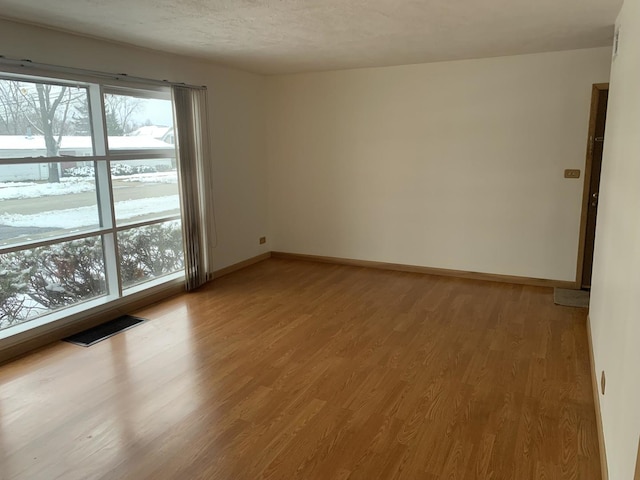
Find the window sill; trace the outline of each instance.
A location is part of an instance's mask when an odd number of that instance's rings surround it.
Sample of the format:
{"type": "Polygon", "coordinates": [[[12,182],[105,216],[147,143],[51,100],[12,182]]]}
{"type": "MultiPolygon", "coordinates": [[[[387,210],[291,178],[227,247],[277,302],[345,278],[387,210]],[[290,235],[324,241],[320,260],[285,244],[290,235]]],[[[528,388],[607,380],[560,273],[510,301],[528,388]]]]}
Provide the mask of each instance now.
{"type": "MultiPolygon", "coordinates": [[[[83,321],[98,317],[105,317],[149,298],[149,303],[156,301],[154,297],[162,298],[169,291],[178,292],[184,285],[184,272],[178,272],[136,286],[124,292],[123,298],[116,298],[109,296],[101,297],[81,303],[72,307],[66,308],[0,331],[0,363],[5,357],[4,352],[26,342],[38,341],[36,339],[48,337],[50,342],[62,337],[55,334],[74,327],[80,327],[83,321]]],[[[7,355],[8,358],[15,355],[7,355]]]]}

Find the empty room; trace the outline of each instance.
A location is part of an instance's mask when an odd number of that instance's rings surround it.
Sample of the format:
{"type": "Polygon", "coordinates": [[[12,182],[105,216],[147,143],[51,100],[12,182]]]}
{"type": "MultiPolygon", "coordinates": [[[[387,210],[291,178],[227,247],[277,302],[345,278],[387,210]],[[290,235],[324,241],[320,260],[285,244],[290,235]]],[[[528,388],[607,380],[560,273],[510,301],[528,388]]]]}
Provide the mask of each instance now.
{"type": "Polygon", "coordinates": [[[447,2],[443,0],[193,1],[0,0],[0,480],[216,479],[421,480],[458,479],[640,480],[640,113],[640,0],[604,0],[447,2]]]}

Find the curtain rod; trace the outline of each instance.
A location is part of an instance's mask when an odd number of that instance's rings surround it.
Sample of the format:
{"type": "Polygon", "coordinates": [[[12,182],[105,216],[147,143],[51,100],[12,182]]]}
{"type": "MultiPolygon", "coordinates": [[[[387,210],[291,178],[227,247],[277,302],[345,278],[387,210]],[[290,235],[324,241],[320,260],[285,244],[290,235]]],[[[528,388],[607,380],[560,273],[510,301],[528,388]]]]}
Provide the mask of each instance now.
{"type": "Polygon", "coordinates": [[[34,62],[28,59],[16,59],[10,58],[0,55],[0,65],[5,65],[13,67],[31,68],[67,74],[72,74],[119,81],[123,81],[156,85],[169,86],[181,86],[194,89],[207,90],[206,86],[186,84],[187,83],[173,82],[166,80],[158,80],[135,76],[131,76],[125,73],[114,74],[106,72],[53,65],[49,64],[34,62]]]}

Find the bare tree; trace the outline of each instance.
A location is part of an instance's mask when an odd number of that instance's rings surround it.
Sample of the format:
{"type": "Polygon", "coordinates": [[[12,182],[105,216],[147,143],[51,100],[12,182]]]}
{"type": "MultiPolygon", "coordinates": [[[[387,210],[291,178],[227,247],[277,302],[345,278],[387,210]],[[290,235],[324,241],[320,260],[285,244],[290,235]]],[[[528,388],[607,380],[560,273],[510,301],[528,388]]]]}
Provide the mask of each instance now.
{"type": "MultiPolygon", "coordinates": [[[[42,132],[44,136],[48,157],[54,157],[58,155],[64,128],[67,120],[71,98],[71,90],[67,87],[62,87],[57,95],[52,101],[52,85],[35,84],[38,96],[39,112],[41,118],[42,132]],[[66,95],[67,99],[64,103],[64,108],[61,121],[61,127],[58,132],[57,139],[54,133],[54,123],[56,119],[56,113],[66,95]]],[[[49,165],[49,182],[60,183],[60,176],[58,163],[54,163],[49,165]]]]}
{"type": "Polygon", "coordinates": [[[117,131],[109,131],[113,134],[126,134],[131,132],[139,126],[134,122],[132,118],[135,113],[139,112],[143,105],[142,100],[138,98],[122,95],[107,94],[105,97],[105,109],[107,113],[107,120],[109,124],[109,117],[111,116],[114,126],[118,125],[117,131]]]}
{"type": "Polygon", "coordinates": [[[20,89],[19,83],[14,81],[0,79],[0,133],[11,135],[27,134],[29,124],[25,116],[25,111],[30,108],[28,102],[24,97],[20,89]]]}
{"type": "MultiPolygon", "coordinates": [[[[0,134],[20,135],[33,133],[44,137],[47,157],[52,158],[59,156],[63,136],[78,130],[85,136],[91,132],[86,90],[70,86],[27,82],[16,80],[0,80],[0,134]]],[[[144,107],[142,99],[124,95],[107,94],[104,98],[108,132],[112,135],[126,135],[140,126],[134,120],[134,115],[144,107]]],[[[50,162],[48,182],[60,182],[59,162],[50,162]]]]}
{"type": "MultiPolygon", "coordinates": [[[[44,136],[47,157],[58,157],[62,138],[68,128],[68,124],[70,108],[87,95],[83,92],[74,92],[72,87],[35,83],[35,96],[33,90],[25,87],[19,89],[29,108],[23,109],[25,117],[33,129],[44,136]]],[[[60,182],[59,166],[57,162],[49,163],[49,182],[60,182]]]]}

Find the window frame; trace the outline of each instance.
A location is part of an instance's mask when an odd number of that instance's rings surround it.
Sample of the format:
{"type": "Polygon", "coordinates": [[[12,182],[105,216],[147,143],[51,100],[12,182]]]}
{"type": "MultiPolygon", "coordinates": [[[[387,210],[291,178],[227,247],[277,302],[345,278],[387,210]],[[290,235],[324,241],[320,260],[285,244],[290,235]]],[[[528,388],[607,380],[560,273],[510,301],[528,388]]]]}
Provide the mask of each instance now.
{"type": "MultiPolygon", "coordinates": [[[[0,339],[65,317],[65,310],[75,315],[84,304],[88,310],[93,306],[114,302],[141,291],[175,281],[184,274],[184,269],[149,278],[129,287],[123,288],[118,241],[118,234],[123,231],[182,219],[181,204],[179,213],[137,222],[130,222],[118,225],[116,218],[111,165],[123,161],[161,159],[171,159],[178,163],[178,144],[170,148],[132,149],[122,150],[109,148],[105,104],[105,95],[111,94],[171,101],[172,114],[174,106],[170,86],[136,84],[131,86],[113,83],[102,79],[76,78],[51,72],[18,73],[3,65],[0,72],[0,80],[18,81],[63,86],[72,86],[86,89],[90,132],[93,155],[87,156],[72,155],[0,158],[0,166],[24,164],[58,164],[68,159],[93,163],[99,227],[87,229],[77,233],[61,234],[42,239],[11,243],[0,247],[0,255],[44,247],[95,236],[101,236],[106,294],[80,301],[25,320],[19,323],[0,329],[0,339]]],[[[171,127],[175,128],[175,116],[171,127]]],[[[178,166],[175,172],[179,179],[178,166]]],[[[180,196],[179,185],[177,191],[180,196]]]]}

